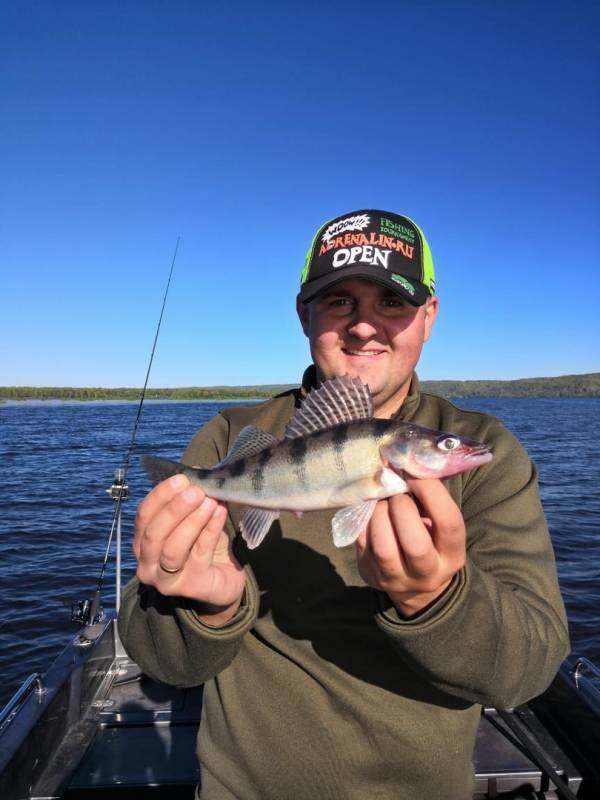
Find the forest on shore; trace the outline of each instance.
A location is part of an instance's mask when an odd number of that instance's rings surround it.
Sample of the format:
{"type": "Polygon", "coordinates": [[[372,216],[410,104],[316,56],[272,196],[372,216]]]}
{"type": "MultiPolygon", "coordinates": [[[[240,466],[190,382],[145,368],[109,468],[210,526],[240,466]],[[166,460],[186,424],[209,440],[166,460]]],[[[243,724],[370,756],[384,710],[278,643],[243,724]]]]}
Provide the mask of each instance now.
{"type": "MultiPolygon", "coordinates": [[[[512,380],[423,380],[420,385],[423,391],[448,397],[600,397],[600,372],[552,377],[543,377],[512,380]]],[[[141,389],[130,387],[107,388],[103,387],[49,387],[11,386],[0,388],[0,401],[53,400],[76,400],[80,401],[123,400],[136,401],[140,399],[141,389]]],[[[145,398],[151,400],[204,400],[253,399],[267,398],[291,388],[293,384],[271,384],[267,385],[157,388],[147,388],[145,398]]]]}

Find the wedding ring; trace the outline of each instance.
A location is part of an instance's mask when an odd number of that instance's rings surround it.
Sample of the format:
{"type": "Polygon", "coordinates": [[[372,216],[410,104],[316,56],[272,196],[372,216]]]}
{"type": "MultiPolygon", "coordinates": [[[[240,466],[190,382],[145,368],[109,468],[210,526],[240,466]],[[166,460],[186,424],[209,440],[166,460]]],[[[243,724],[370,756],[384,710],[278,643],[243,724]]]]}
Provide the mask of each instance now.
{"type": "Polygon", "coordinates": [[[179,573],[177,572],[181,571],[182,567],[179,567],[175,569],[171,569],[164,567],[159,561],[159,566],[161,570],[165,572],[165,573],[172,574],[179,573]]]}

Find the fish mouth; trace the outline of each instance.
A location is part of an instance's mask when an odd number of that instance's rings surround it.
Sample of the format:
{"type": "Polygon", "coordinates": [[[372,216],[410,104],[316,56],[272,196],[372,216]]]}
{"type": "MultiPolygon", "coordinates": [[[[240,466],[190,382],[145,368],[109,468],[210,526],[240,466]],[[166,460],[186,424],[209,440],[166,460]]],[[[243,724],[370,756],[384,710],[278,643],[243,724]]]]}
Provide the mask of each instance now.
{"type": "Polygon", "coordinates": [[[464,459],[470,462],[476,461],[481,464],[489,462],[492,458],[492,454],[489,448],[484,445],[482,445],[476,448],[471,448],[464,453],[464,459]]]}

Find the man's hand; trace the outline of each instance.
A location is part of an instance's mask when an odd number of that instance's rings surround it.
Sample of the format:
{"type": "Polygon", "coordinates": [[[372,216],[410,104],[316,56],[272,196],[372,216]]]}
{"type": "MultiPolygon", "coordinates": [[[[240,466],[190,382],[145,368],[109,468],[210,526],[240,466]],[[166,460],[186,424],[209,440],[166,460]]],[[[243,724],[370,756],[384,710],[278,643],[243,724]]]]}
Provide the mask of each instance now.
{"type": "Polygon", "coordinates": [[[464,566],[466,558],[466,531],[461,512],[440,480],[434,479],[409,480],[409,487],[413,496],[402,494],[378,502],[367,529],[357,539],[357,561],[360,574],[368,585],[387,593],[400,614],[406,618],[414,615],[431,603],[447,589],[456,573],[464,566]]]}
{"type": "Polygon", "coordinates": [[[215,626],[221,625],[231,618],[239,606],[245,583],[245,573],[232,554],[228,535],[224,530],[227,511],[225,505],[207,497],[199,487],[191,485],[189,479],[182,475],[176,475],[156,485],[140,504],[136,515],[133,548],[138,564],[136,575],[141,583],[155,587],[162,595],[186,597],[199,604],[196,611],[206,623],[215,626]]]}

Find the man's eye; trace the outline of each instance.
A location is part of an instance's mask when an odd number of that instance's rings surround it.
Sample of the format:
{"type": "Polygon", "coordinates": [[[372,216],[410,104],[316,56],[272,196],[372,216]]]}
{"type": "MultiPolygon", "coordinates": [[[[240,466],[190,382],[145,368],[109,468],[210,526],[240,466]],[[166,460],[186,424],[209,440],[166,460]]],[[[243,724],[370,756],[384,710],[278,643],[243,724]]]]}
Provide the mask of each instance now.
{"type": "Polygon", "coordinates": [[[350,299],[345,297],[334,297],[329,299],[328,304],[330,306],[335,307],[347,305],[351,303],[350,299]]]}
{"type": "Polygon", "coordinates": [[[404,308],[406,305],[405,301],[400,298],[396,297],[388,297],[382,299],[381,303],[384,307],[391,308],[404,308]]]}

